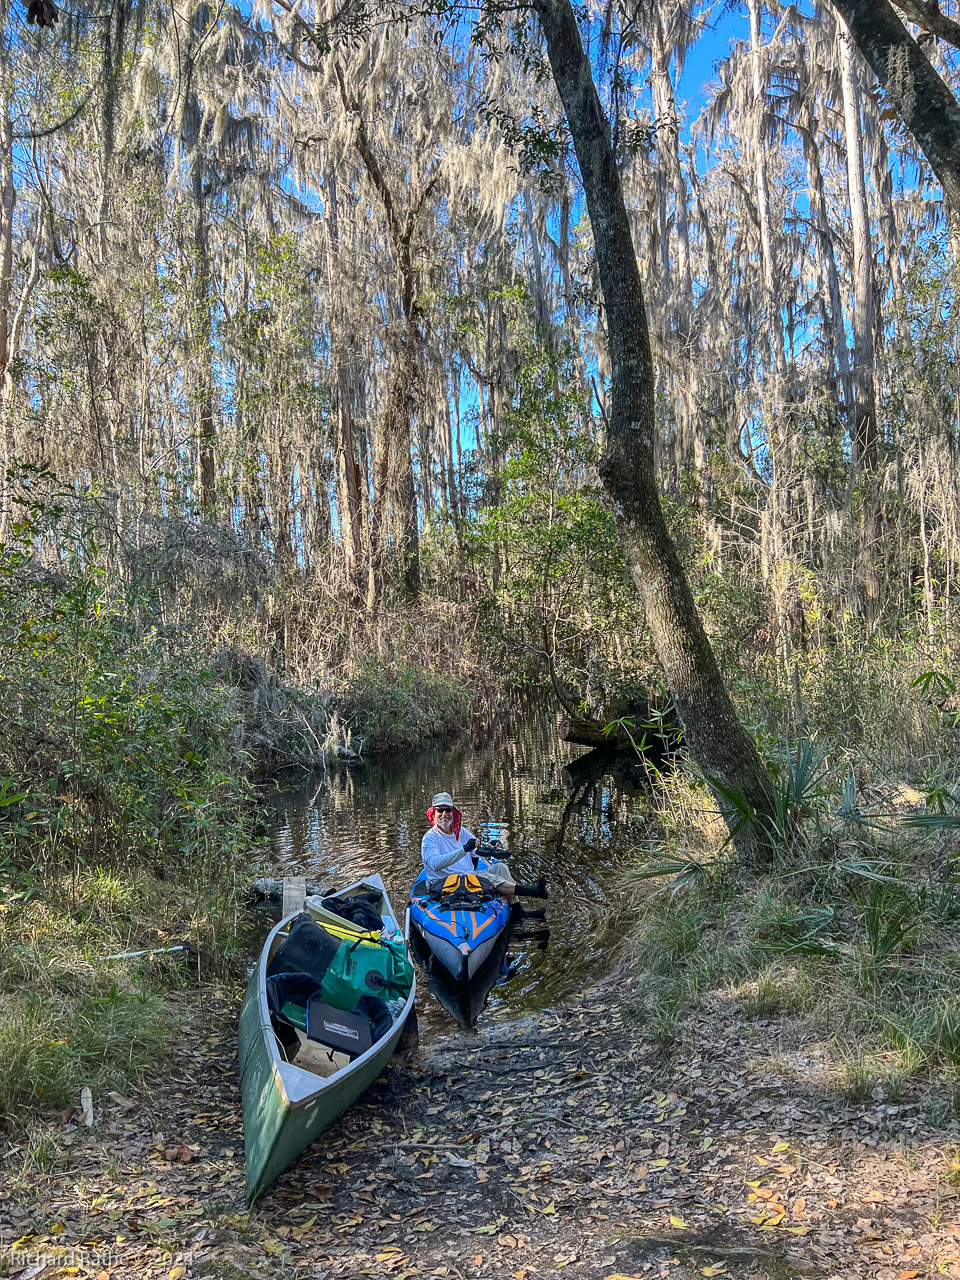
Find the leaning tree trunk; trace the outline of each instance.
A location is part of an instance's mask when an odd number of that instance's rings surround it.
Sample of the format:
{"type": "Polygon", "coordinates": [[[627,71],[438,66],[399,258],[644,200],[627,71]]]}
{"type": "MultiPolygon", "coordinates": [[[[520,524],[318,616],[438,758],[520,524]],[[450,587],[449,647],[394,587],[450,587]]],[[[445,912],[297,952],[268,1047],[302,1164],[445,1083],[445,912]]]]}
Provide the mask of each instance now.
{"type": "MultiPolygon", "coordinates": [[[[722,791],[740,793],[758,817],[737,830],[734,843],[743,859],[759,859],[769,854],[768,816],[771,810],[771,784],[755,745],[741,725],[722,679],[661,509],[654,460],[655,417],[654,374],[641,280],[609,128],[600,103],[570,0],[533,0],[546,38],[550,64],[571,132],[583,182],[607,318],[611,364],[611,406],[601,478],[613,504],[615,521],[628,565],[641,594],[654,641],[691,753],[704,774],[718,783],[722,791]]],[[[718,791],[724,810],[731,807],[718,791]]]]}
{"type": "Polygon", "coordinates": [[[905,125],[913,135],[942,185],[949,204],[960,210],[960,107],[954,95],[927,58],[922,48],[905,27],[888,0],[830,0],[843,19],[861,53],[869,64],[905,125]]]}

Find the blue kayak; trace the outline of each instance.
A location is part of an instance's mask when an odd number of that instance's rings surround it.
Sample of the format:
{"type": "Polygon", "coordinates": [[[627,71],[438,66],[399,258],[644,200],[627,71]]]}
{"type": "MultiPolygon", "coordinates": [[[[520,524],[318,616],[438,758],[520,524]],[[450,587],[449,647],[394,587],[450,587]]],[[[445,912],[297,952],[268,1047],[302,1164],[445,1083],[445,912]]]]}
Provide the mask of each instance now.
{"type": "MultiPolygon", "coordinates": [[[[491,954],[510,921],[510,905],[502,898],[498,897],[471,908],[446,909],[429,893],[429,879],[426,871],[422,871],[413,885],[409,909],[410,921],[431,953],[457,982],[469,982],[491,954]]],[[[493,861],[481,855],[476,858],[476,871],[482,873],[493,861]]]]}

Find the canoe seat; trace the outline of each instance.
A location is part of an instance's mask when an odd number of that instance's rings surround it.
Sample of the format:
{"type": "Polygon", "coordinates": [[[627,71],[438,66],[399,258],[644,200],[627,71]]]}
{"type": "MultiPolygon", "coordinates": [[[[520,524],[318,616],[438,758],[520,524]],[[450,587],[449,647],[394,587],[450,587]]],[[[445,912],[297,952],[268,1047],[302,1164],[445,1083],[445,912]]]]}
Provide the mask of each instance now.
{"type": "Polygon", "coordinates": [[[292,1061],[298,1049],[300,1042],[298,1031],[305,1031],[307,1023],[307,1008],[310,998],[320,990],[320,980],[307,973],[285,973],[268,977],[265,984],[265,992],[274,1032],[287,1061],[292,1061]]]}
{"type": "MultiPolygon", "coordinates": [[[[265,982],[265,991],[269,1009],[272,1015],[285,1016],[284,1010],[289,1006],[305,1011],[312,996],[319,993],[321,989],[321,979],[304,972],[286,972],[269,976],[265,982]]],[[[301,1021],[300,1026],[306,1025],[301,1021]]]]}

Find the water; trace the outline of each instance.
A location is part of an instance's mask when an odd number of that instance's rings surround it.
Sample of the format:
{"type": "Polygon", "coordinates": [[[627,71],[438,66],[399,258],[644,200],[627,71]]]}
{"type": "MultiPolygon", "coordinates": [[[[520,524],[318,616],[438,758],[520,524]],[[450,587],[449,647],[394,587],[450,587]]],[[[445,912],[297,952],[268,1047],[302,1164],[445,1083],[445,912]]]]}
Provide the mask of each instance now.
{"type": "MultiPolygon", "coordinates": [[[[603,928],[618,893],[619,874],[635,849],[650,837],[648,792],[640,771],[611,764],[558,740],[554,715],[540,711],[519,713],[478,750],[468,741],[412,752],[402,757],[311,774],[288,774],[276,779],[268,794],[277,875],[299,870],[324,887],[334,888],[379,871],[399,915],[420,865],[420,840],[427,827],[425,811],[434,792],[448,790],[463,812],[465,826],[477,833],[485,824],[503,840],[511,869],[519,882],[534,881],[542,871],[550,888],[546,922],[550,938],[514,939],[508,954],[515,961],[510,979],[493,987],[480,1022],[506,1019],[573,995],[609,969],[611,940],[603,928]]],[[[428,1035],[454,1026],[427,982],[419,1002],[421,1027],[428,1035]]],[[[519,926],[524,933],[543,929],[533,920],[519,926]]]]}

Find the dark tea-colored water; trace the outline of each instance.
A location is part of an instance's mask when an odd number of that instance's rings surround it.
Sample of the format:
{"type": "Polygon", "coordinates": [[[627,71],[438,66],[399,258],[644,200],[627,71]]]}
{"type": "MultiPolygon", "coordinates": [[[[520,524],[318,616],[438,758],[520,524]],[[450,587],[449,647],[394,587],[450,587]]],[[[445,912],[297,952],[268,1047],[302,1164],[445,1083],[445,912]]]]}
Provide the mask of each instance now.
{"type": "MultiPolygon", "coordinates": [[[[534,881],[542,871],[551,889],[545,918],[550,937],[516,938],[509,949],[513,976],[493,987],[480,1022],[508,1017],[572,996],[609,968],[611,940],[603,925],[618,892],[619,874],[648,835],[648,793],[640,772],[559,742],[554,714],[527,710],[501,726],[490,741],[477,749],[467,741],[405,753],[402,757],[309,774],[279,776],[267,794],[273,813],[273,842],[278,872],[300,870],[323,887],[337,887],[379,871],[396,910],[401,915],[420,864],[420,840],[427,827],[425,812],[435,791],[450,791],[469,829],[498,835],[508,850],[507,859],[518,881],[534,881]]],[[[427,981],[421,981],[420,1027],[436,1031],[453,1026],[427,981]]],[[[527,934],[543,930],[532,922],[519,926],[527,934]]]]}

